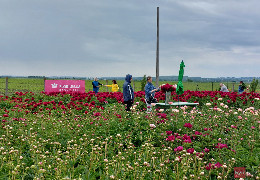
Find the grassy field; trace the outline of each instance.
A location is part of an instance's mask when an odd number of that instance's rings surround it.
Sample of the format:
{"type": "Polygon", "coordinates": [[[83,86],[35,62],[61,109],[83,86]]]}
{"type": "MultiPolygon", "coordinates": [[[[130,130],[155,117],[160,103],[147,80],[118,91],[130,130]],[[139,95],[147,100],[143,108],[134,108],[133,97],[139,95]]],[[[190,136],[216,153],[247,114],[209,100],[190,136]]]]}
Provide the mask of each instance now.
{"type": "MultiPolygon", "coordinates": [[[[20,78],[9,78],[8,81],[8,93],[12,93],[17,91],[26,92],[26,91],[31,92],[39,92],[44,91],[44,80],[42,79],[20,78]]],[[[219,82],[214,82],[213,84],[210,82],[183,82],[184,88],[184,90],[200,91],[209,90],[207,91],[212,91],[219,90],[219,82]]],[[[234,87],[234,91],[237,91],[239,83],[227,82],[223,82],[228,88],[231,92],[233,89],[233,85],[234,87]]],[[[4,78],[0,78],[0,94],[4,94],[5,93],[6,85],[6,79],[4,78]]],[[[135,91],[140,91],[141,89],[141,81],[134,81],[133,80],[132,85],[135,91]]],[[[86,92],[91,91],[92,91],[92,80],[86,80],[85,86],[86,92]]],[[[104,86],[100,88],[100,92],[104,92],[108,91],[111,92],[111,88],[104,86]]],[[[159,84],[167,84],[165,83],[173,84],[177,84],[177,82],[175,81],[160,81],[159,84]]],[[[112,84],[112,81],[100,80],[99,82],[105,85],[106,84],[112,84]]],[[[120,81],[117,81],[120,88],[121,93],[124,81],[122,80],[118,80],[120,81]]],[[[258,92],[260,91],[260,87],[258,84],[257,91],[258,92]]],[[[247,86],[250,84],[246,84],[247,86]]]]}

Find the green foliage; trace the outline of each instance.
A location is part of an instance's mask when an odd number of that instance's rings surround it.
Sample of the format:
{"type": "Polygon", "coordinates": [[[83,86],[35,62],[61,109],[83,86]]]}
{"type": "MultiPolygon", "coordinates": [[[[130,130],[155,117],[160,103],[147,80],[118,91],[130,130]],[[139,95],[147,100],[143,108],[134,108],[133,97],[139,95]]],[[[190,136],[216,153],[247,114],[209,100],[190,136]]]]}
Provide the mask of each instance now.
{"type": "Polygon", "coordinates": [[[147,83],[146,75],[144,75],[142,80],[141,81],[141,91],[144,91],[145,89],[146,81],[147,83]]]}
{"type": "Polygon", "coordinates": [[[258,79],[256,79],[254,78],[250,85],[250,92],[255,92],[257,88],[258,84],[258,79]]]}
{"type": "Polygon", "coordinates": [[[0,97],[0,115],[2,123],[0,129],[0,179],[139,179],[199,179],[221,179],[230,179],[234,178],[233,167],[245,167],[247,172],[253,175],[252,180],[260,175],[258,166],[260,161],[259,126],[259,94],[254,93],[233,97],[236,101],[232,101],[225,95],[219,97],[205,96],[200,98],[193,96],[193,101],[199,101],[201,105],[197,108],[183,107],[175,107],[165,110],[157,110],[153,107],[153,112],[148,114],[141,109],[146,106],[141,97],[136,97],[137,107],[130,112],[125,112],[123,104],[107,98],[107,104],[101,103],[98,96],[94,96],[88,100],[89,94],[75,96],[65,95],[48,96],[44,94],[25,93],[27,94],[12,94],[8,97],[0,97]],[[221,163],[222,167],[207,170],[206,165],[221,163]],[[219,143],[226,144],[228,148],[217,148],[219,143]],[[192,143],[186,143],[184,137],[189,137],[192,143]],[[182,152],[174,150],[179,146],[183,146],[182,152]],[[175,139],[170,142],[166,139],[173,135],[175,139]],[[194,153],[186,152],[191,148],[195,149],[194,153]],[[190,123],[193,127],[185,127],[185,123],[190,123]],[[243,100],[250,98],[256,102],[253,102],[243,100]],[[96,105],[86,105],[92,102],[96,105]],[[206,147],[210,152],[205,152],[206,147]]]}

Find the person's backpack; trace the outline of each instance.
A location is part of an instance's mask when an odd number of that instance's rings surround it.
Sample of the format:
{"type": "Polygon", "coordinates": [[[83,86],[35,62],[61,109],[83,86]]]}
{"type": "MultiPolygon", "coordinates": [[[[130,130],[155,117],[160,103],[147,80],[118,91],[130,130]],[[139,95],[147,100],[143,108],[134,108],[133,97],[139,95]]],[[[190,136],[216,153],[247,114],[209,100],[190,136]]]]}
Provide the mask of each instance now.
{"type": "Polygon", "coordinates": [[[241,87],[241,91],[242,90],[246,89],[246,87],[245,83],[242,83],[241,87]]]}
{"type": "Polygon", "coordinates": [[[158,103],[157,99],[152,96],[150,96],[149,99],[146,99],[147,104],[156,103],[158,103]]]}

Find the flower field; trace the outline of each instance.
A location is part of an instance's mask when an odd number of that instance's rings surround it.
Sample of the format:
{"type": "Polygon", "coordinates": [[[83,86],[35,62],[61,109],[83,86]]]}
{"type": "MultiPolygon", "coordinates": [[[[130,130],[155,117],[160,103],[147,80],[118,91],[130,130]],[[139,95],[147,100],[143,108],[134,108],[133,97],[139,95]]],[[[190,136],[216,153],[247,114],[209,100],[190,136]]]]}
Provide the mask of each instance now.
{"type": "MultiPolygon", "coordinates": [[[[180,101],[198,102],[199,106],[195,108],[187,107],[174,107],[166,110],[153,108],[152,113],[147,114],[144,98],[144,92],[139,91],[135,93],[135,103],[130,113],[124,110],[122,93],[101,92],[96,95],[92,92],[81,94],[64,94],[26,93],[18,92],[5,96],[0,96],[0,116],[1,120],[0,135],[0,179],[145,179],[235,179],[234,167],[246,167],[245,179],[260,179],[260,173],[260,99],[260,94],[256,93],[224,93],[217,91],[186,91],[179,97],[180,101]]],[[[165,96],[162,92],[157,92],[156,97],[160,102],[164,102],[165,96]]],[[[178,97],[172,91],[172,101],[177,101],[178,97]]]]}

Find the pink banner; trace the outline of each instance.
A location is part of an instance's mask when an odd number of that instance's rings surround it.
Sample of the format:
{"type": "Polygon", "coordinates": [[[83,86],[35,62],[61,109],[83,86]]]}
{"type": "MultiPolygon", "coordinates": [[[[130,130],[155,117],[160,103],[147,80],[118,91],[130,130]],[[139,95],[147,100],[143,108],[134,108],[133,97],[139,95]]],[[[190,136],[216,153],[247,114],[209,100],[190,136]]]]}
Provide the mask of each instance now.
{"type": "Polygon", "coordinates": [[[45,80],[45,92],[49,92],[47,93],[54,92],[77,92],[84,93],[85,91],[85,81],[83,80],[45,80]]]}

